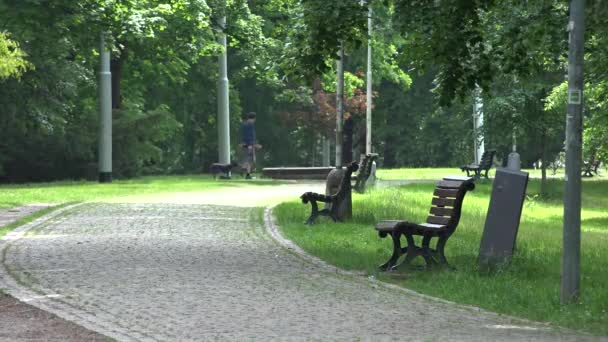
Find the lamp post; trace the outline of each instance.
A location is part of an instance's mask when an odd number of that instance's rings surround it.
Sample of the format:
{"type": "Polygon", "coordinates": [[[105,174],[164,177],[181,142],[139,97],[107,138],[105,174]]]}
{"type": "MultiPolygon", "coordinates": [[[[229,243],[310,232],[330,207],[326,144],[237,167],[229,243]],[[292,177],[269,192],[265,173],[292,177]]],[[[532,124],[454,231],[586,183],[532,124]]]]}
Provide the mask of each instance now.
{"type": "Polygon", "coordinates": [[[367,58],[367,76],[366,103],[366,154],[372,153],[372,142],[371,138],[372,118],[372,41],[371,39],[373,31],[372,22],[372,11],[371,0],[368,3],[368,31],[369,39],[368,37],[367,58]]]}
{"type": "Polygon", "coordinates": [[[344,47],[342,42],[340,45],[339,56],[340,58],[337,62],[337,86],[336,111],[337,109],[336,118],[336,136],[335,159],[336,168],[342,168],[342,160],[343,128],[343,101],[344,79],[344,47]]]}
{"type": "Polygon", "coordinates": [[[229,82],[227,72],[227,50],[226,35],[224,31],[226,24],[226,18],[224,15],[219,21],[221,32],[220,31],[218,42],[223,47],[223,51],[219,58],[218,103],[218,148],[219,162],[223,164],[230,164],[230,141],[229,118],[229,82]]]}
{"type": "Polygon", "coordinates": [[[562,304],[575,302],[580,294],[580,263],[581,187],[582,139],[582,122],[583,96],[584,76],[583,72],[584,56],[585,0],[572,0],[570,4],[570,18],[568,26],[569,36],[568,101],[566,121],[566,171],[564,189],[563,247],[562,263],[561,292],[560,299],[562,304]]]}
{"type": "Polygon", "coordinates": [[[100,39],[100,64],[99,77],[100,119],[98,149],[98,159],[99,183],[108,183],[112,182],[112,93],[110,63],[110,52],[106,45],[106,35],[102,33],[100,39]]]}

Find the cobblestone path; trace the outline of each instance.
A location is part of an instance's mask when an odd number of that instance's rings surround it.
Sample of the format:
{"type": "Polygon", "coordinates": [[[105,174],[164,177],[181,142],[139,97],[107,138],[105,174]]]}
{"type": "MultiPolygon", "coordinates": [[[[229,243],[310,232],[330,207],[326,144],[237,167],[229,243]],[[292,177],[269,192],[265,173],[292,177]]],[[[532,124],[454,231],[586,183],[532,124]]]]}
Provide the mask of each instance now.
{"type": "Polygon", "coordinates": [[[1,244],[0,286],[15,296],[88,328],[119,340],[167,341],[248,340],[437,340],[441,339],[474,341],[501,340],[581,340],[587,337],[552,330],[542,325],[528,324],[491,314],[440,302],[377,285],[363,279],[329,273],[283,248],[267,235],[263,228],[261,209],[191,204],[96,203],[78,206],[37,225],[22,237],[10,236],[1,244]]]}

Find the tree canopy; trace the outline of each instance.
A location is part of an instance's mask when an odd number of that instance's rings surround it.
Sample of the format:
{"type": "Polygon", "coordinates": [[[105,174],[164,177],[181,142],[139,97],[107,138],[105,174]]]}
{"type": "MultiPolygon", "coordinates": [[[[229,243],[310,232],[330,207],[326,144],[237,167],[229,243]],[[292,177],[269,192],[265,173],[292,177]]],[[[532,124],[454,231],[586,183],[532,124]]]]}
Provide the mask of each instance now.
{"type": "MultiPolygon", "coordinates": [[[[373,0],[373,36],[367,36],[368,1],[272,0],[83,0],[6,0],[0,3],[0,107],[0,129],[4,132],[0,147],[0,181],[20,181],[96,177],[98,118],[97,77],[100,39],[103,34],[112,51],[114,170],[117,177],[154,173],[201,172],[217,159],[217,57],[223,48],[217,43],[218,31],[227,33],[233,154],[238,154],[238,123],[243,112],[258,112],[257,137],[264,146],[257,165],[311,165],[320,161],[321,140],[335,136],[335,64],[340,43],[346,48],[346,104],[356,123],[355,150],[364,150],[364,128],[366,47],[368,39],[372,41],[374,78],[373,143],[384,166],[447,166],[470,162],[473,155],[473,90],[481,86],[486,120],[484,129],[486,148],[496,148],[505,160],[515,131],[525,167],[541,159],[546,166],[563,150],[564,130],[568,3],[560,0],[522,1],[454,0],[373,0]],[[220,17],[227,16],[227,27],[219,27],[220,17]]],[[[605,58],[608,53],[608,8],[602,0],[588,0],[584,150],[586,159],[608,159],[608,105],[605,58]]]]}

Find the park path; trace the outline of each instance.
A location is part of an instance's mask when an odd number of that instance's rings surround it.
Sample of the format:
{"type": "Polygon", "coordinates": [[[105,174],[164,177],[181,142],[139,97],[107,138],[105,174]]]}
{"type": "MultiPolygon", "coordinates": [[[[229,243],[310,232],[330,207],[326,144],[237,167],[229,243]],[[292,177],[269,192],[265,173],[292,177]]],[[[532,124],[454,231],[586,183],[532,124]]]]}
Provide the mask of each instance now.
{"type": "Polygon", "coordinates": [[[33,214],[39,211],[47,208],[51,206],[50,204],[44,204],[34,204],[11,208],[0,209],[0,228],[1,228],[29,215],[33,214]]]}
{"type": "MultiPolygon", "coordinates": [[[[59,211],[7,235],[1,244],[0,286],[18,298],[92,330],[122,341],[257,340],[465,340],[470,341],[503,340],[580,340],[588,337],[551,329],[544,325],[529,323],[439,301],[387,287],[357,277],[342,275],[307,261],[271,239],[264,227],[261,208],[245,207],[247,196],[235,188],[233,196],[242,207],[204,204],[214,200],[213,194],[201,194],[169,203],[158,200],[139,202],[133,198],[127,203],[89,203],[59,211]]],[[[281,191],[298,195],[304,189],[321,190],[300,185],[287,185],[281,191]]],[[[262,187],[254,189],[258,197],[269,196],[262,187]]]]}

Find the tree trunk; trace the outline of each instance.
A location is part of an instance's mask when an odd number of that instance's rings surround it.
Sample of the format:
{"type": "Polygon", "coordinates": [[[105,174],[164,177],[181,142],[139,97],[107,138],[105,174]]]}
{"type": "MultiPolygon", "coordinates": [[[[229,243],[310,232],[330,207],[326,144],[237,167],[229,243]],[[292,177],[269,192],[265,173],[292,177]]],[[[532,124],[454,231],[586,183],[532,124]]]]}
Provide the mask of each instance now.
{"type": "Polygon", "coordinates": [[[112,78],[112,109],[120,109],[122,106],[121,90],[120,85],[122,78],[123,65],[126,59],[126,52],[122,51],[119,57],[111,60],[110,66],[112,78]]]}
{"type": "Polygon", "coordinates": [[[541,197],[546,197],[547,195],[547,182],[546,171],[547,167],[546,144],[546,135],[542,133],[541,140],[541,182],[540,191],[541,197]]]}

